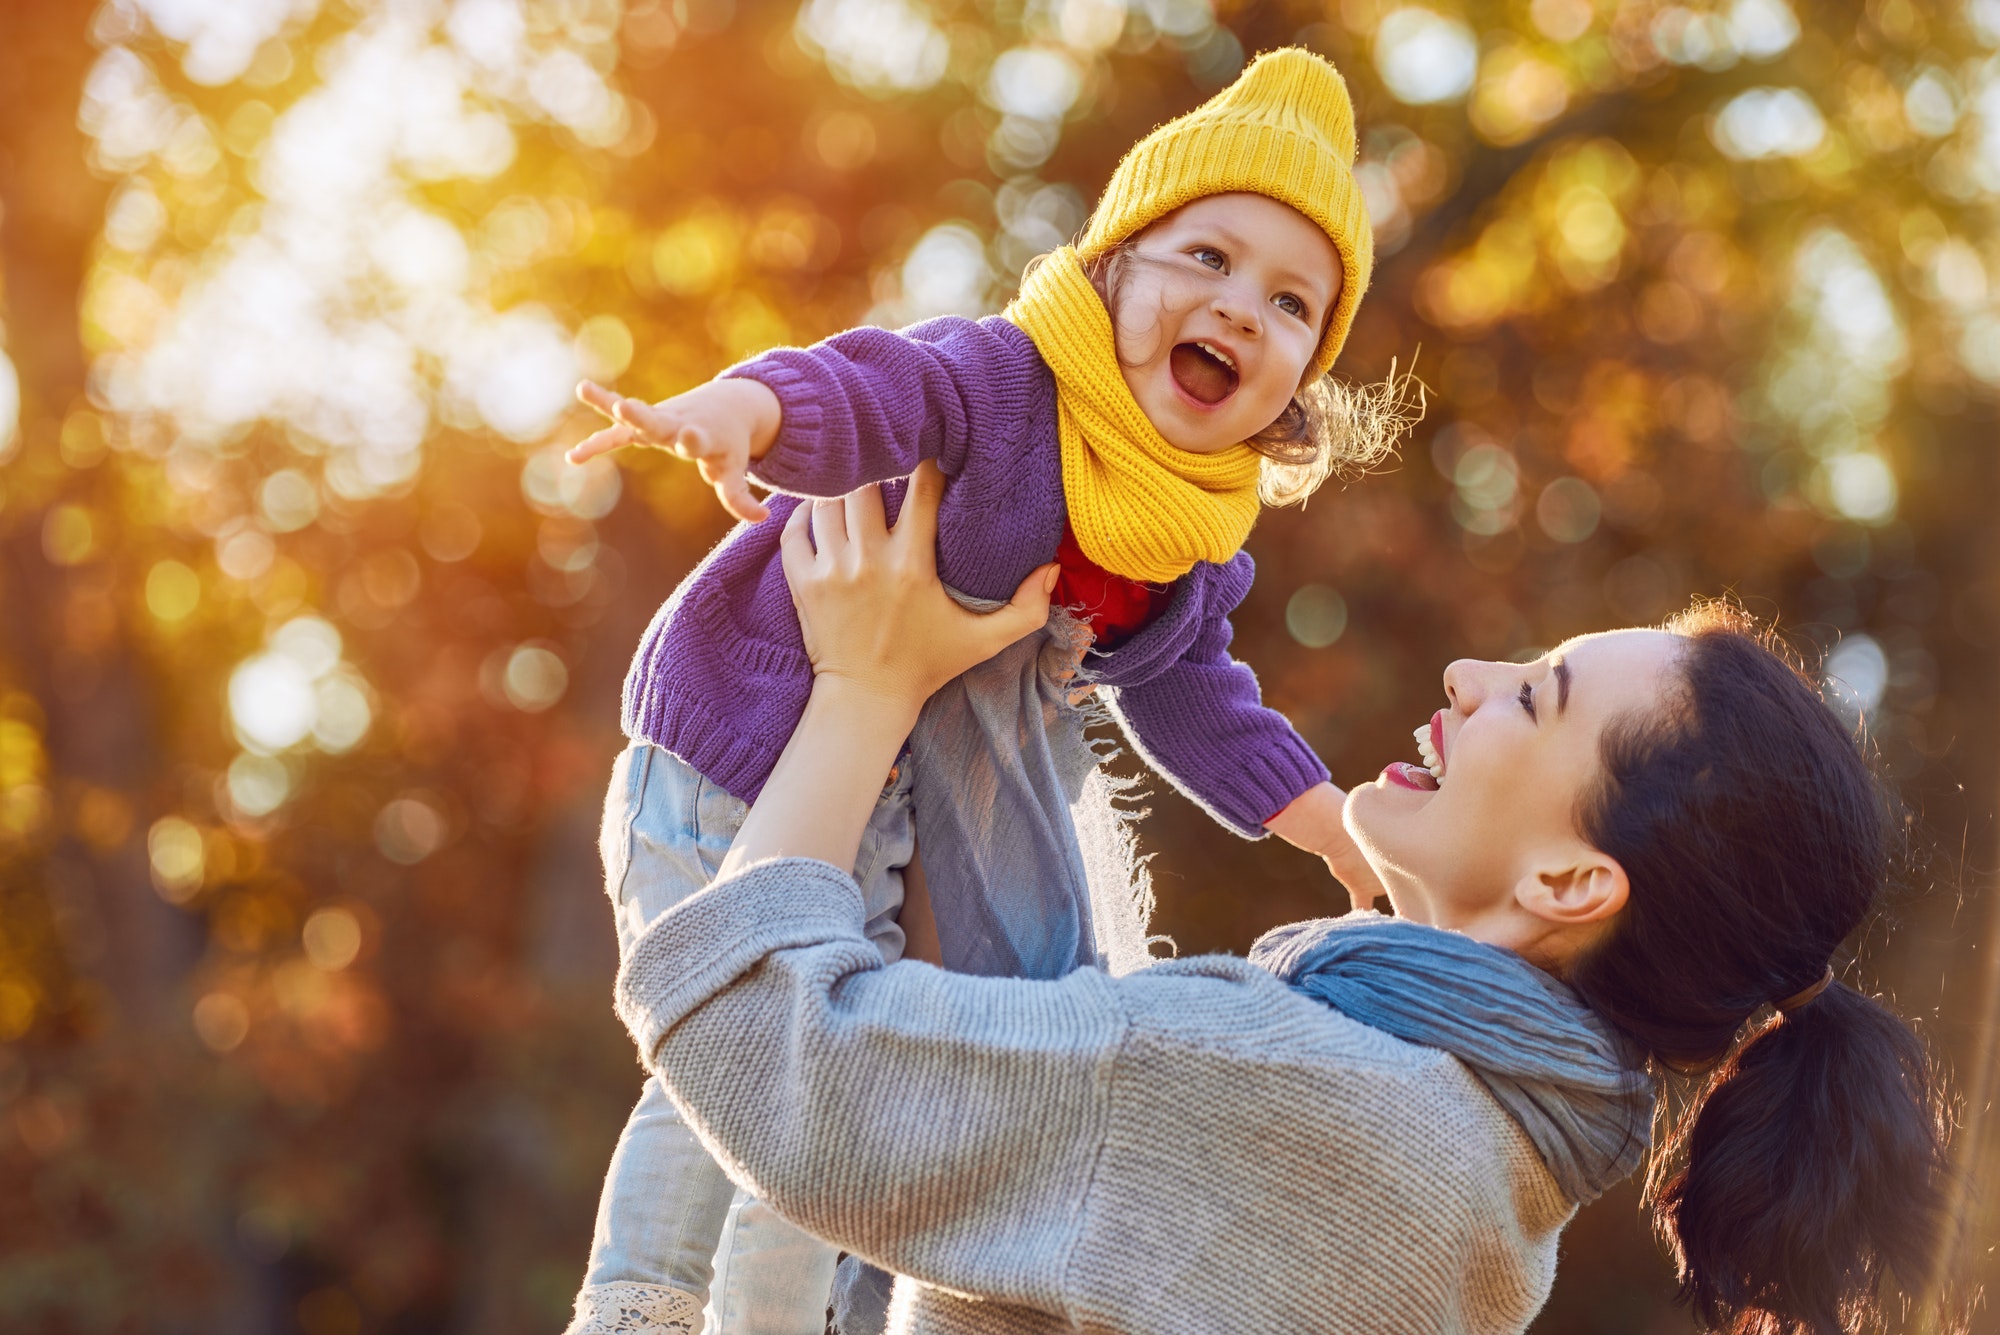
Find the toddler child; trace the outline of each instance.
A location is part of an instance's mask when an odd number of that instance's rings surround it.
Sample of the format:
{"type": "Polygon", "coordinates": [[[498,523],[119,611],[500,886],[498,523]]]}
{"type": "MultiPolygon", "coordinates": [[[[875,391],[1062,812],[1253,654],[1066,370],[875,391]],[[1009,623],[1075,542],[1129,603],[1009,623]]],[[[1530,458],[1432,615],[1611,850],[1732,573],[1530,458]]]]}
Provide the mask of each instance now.
{"type": "MultiPolygon", "coordinates": [[[[677,589],[649,627],[625,686],[622,723],[633,743],[615,765],[602,842],[622,954],[662,911],[707,884],[799,720],[812,675],[779,560],[779,531],[800,497],[833,497],[934,462],[948,480],[938,519],[939,577],[971,599],[1006,600],[1038,566],[1059,565],[1053,600],[1088,625],[1088,675],[1144,759],[1223,824],[1252,839],[1271,831],[1332,861],[1347,854],[1339,792],[1315,752],[1260,698],[1254,674],[1229,656],[1230,613],[1248,592],[1254,569],[1242,546],[1262,504],[1302,499],[1333,467],[1369,464],[1387,450],[1401,424],[1380,393],[1339,389],[1326,379],[1371,274],[1372,236],[1352,170],[1356,147],[1352,108],[1339,74],[1323,59],[1295,48],[1263,55],[1211,101],[1146,136],[1121,161],[1078,242],[1041,259],[1001,317],[935,319],[899,332],[860,327],[805,349],[776,349],[655,406],[585,385],[579,393],[616,422],[572,450],[573,462],[631,443],[661,444],[696,462],[727,508],[744,520],[677,589]],[[760,505],[749,479],[781,493],[760,505]]],[[[709,1335],[819,1332],[834,1254],[733,1188],[656,1080],[648,1081],[609,1169],[573,1332],[698,1329],[710,1294],[709,1335]]],[[[904,763],[883,788],[854,873],[868,903],[870,938],[889,961],[903,954],[903,874],[914,848],[912,766],[904,763]]],[[[953,962],[953,929],[939,913],[946,963],[953,962]]],[[[1086,926],[1075,960],[1092,961],[1086,926]]],[[[951,892],[931,865],[940,902],[951,892]]]]}

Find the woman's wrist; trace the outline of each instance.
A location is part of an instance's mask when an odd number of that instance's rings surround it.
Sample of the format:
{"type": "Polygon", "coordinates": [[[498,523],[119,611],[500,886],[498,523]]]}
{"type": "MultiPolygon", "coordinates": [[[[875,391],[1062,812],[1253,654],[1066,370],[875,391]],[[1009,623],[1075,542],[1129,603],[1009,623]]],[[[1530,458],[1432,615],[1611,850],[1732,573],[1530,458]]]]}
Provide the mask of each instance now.
{"type": "Polygon", "coordinates": [[[719,869],[719,877],[775,857],[810,857],[850,870],[854,866],[864,828],[921,706],[895,692],[833,674],[817,675],[801,719],[719,869]]]}
{"type": "MultiPolygon", "coordinates": [[[[874,682],[836,672],[815,673],[807,706],[809,715],[815,708],[837,720],[840,726],[853,728],[874,737],[891,736],[905,738],[913,726],[924,701],[891,684],[874,682]]],[[[900,739],[893,751],[900,751],[900,739]]]]}

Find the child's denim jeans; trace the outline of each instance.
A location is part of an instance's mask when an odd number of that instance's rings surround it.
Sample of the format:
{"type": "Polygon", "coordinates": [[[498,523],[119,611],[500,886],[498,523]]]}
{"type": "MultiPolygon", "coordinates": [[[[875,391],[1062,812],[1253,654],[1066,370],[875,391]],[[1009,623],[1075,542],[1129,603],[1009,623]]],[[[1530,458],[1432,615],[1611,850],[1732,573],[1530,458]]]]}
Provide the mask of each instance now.
{"type": "MultiPolygon", "coordinates": [[[[649,1078],[615,1149],[601,1196],[586,1278],[572,1332],[703,1329],[710,1335],[821,1335],[837,1253],[734,1187],[683,1121],[658,1080],[649,1078]]],[[[748,811],[744,804],[656,745],[635,741],[619,758],[612,771],[600,841],[622,959],[637,936],[663,911],[710,883],[748,811]]],[[[903,872],[915,850],[907,764],[884,787],[861,843],[855,874],[869,913],[867,933],[889,963],[901,957],[905,939],[897,918],[903,898],[903,872]]]]}

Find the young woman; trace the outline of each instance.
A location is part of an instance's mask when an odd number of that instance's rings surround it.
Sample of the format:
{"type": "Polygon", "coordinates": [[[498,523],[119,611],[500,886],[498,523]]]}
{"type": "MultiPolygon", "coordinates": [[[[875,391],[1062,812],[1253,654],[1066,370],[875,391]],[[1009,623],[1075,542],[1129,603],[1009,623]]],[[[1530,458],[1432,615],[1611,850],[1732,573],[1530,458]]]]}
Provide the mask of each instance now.
{"type": "Polygon", "coordinates": [[[1833,976],[1834,952],[1866,915],[1885,870],[1884,810],[1854,745],[1811,688],[1743,626],[1721,616],[1581,638],[1530,665],[1453,663],[1417,764],[1395,764],[1348,800],[1347,827],[1399,916],[1360,915],[1278,929],[1243,959],[1175,960],[1117,978],[1086,968],[1053,982],[971,977],[883,959],[866,938],[863,899],[848,874],[878,789],[928,692],[1042,622],[1052,570],[1029,576],[1009,608],[982,619],[948,601],[932,558],[939,478],[923,470],[892,534],[873,490],[802,508],[787,525],[783,553],[816,674],[805,714],[710,888],[649,919],[619,974],[618,1002],[647,1062],[733,1177],[802,1227],[899,1275],[889,1326],[910,1332],[1523,1331],[1548,1295],[1561,1231],[1577,1207],[1636,1167],[1645,1150],[1654,1068],[1714,1068],[1694,1109],[1655,1149],[1654,1209],[1696,1311],[1711,1325],[1746,1333],[1853,1331],[1873,1314],[1882,1277],[1920,1286],[1939,1223],[1944,1127],[1924,1051],[1903,1024],[1833,976]]]}

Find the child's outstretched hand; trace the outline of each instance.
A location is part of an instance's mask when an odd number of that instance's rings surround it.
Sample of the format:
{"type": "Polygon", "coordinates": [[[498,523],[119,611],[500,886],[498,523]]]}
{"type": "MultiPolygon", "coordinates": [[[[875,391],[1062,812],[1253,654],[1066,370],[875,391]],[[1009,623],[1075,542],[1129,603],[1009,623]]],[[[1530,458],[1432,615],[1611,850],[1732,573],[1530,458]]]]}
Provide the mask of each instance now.
{"type": "Polygon", "coordinates": [[[1372,908],[1377,898],[1385,893],[1380,881],[1346,831],[1342,821],[1345,793],[1330,783],[1322,783],[1307,791],[1267,824],[1268,829],[1296,846],[1320,856],[1332,874],[1348,892],[1352,909],[1358,911],[1372,908]]]}
{"type": "Polygon", "coordinates": [[[768,509],[751,494],[747,474],[749,463],[769,452],[783,417],[776,395],[760,382],[748,379],[716,380],[655,404],[623,396],[587,380],[578,385],[577,398],[614,422],[570,449],[566,457],[574,465],[634,443],[662,448],[696,463],[702,478],[712,486],[725,509],[740,519],[757,523],[768,516],[768,509]]]}

